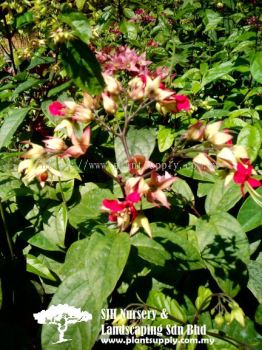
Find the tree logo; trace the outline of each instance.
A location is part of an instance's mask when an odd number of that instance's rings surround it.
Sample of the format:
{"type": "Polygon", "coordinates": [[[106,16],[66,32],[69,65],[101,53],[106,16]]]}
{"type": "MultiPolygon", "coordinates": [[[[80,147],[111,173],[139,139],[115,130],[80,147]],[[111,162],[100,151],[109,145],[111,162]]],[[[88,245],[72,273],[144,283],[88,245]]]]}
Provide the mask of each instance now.
{"type": "Polygon", "coordinates": [[[48,309],[35,314],[33,314],[35,320],[40,324],[52,324],[56,325],[59,333],[59,340],[53,344],[67,342],[73,339],[65,339],[64,336],[69,324],[74,324],[80,322],[87,322],[92,319],[92,315],[87,311],[83,311],[79,308],[74,307],[67,304],[60,304],[56,305],[53,305],[48,309]]]}

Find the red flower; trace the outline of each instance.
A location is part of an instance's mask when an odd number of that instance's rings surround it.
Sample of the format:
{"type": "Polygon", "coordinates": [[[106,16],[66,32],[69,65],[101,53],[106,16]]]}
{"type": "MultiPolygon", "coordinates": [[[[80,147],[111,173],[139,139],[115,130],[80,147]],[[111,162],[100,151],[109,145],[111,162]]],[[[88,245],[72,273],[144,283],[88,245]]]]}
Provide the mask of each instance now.
{"type": "Polygon", "coordinates": [[[186,97],[188,96],[182,95],[175,95],[176,105],[177,111],[179,111],[183,110],[188,111],[190,110],[190,102],[188,98],[186,97]]]}
{"type": "Polygon", "coordinates": [[[134,208],[134,203],[138,203],[141,199],[140,194],[137,192],[133,192],[128,195],[124,201],[104,199],[102,203],[102,207],[101,209],[109,213],[109,221],[114,222],[116,222],[118,227],[123,231],[128,228],[129,225],[136,219],[137,215],[137,211],[135,207],[134,208]]]}
{"type": "Polygon", "coordinates": [[[65,108],[66,108],[64,104],[63,104],[58,101],[56,101],[52,102],[49,106],[49,111],[51,115],[56,116],[64,116],[65,114],[65,108]]]}
{"type": "MultiPolygon", "coordinates": [[[[178,95],[175,93],[172,94],[173,95],[168,96],[159,103],[168,111],[172,113],[176,113],[182,110],[187,111],[191,110],[190,109],[190,102],[187,96],[183,95],[178,95]]],[[[171,93],[173,91],[163,88],[159,88],[164,92],[170,92],[171,93]]]]}
{"type": "Polygon", "coordinates": [[[245,164],[239,163],[237,165],[237,170],[234,175],[233,179],[236,184],[240,184],[241,186],[241,191],[243,196],[245,195],[244,188],[245,184],[247,184],[253,188],[256,188],[261,186],[262,185],[261,181],[251,177],[253,170],[253,166],[251,165],[249,160],[247,160],[243,163],[245,164]]]}

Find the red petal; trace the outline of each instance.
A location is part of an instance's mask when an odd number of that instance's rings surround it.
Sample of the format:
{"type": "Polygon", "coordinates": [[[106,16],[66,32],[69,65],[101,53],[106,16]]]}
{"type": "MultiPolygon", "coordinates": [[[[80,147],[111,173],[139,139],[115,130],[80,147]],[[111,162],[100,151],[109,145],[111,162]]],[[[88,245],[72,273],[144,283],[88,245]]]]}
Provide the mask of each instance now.
{"type": "Polygon", "coordinates": [[[64,116],[65,112],[64,111],[65,107],[64,104],[63,104],[58,101],[56,101],[52,102],[49,106],[49,110],[50,114],[52,114],[54,116],[64,116]]]}
{"type": "Polygon", "coordinates": [[[138,203],[141,199],[141,197],[139,193],[137,192],[133,192],[129,194],[126,198],[126,200],[131,202],[134,203],[138,203]]]}
{"type": "Polygon", "coordinates": [[[252,165],[247,163],[248,165],[247,169],[242,163],[238,163],[237,166],[237,172],[240,172],[243,176],[248,177],[252,174],[253,167],[252,165]]]}
{"type": "Polygon", "coordinates": [[[110,220],[108,221],[115,222],[117,221],[117,216],[113,214],[110,214],[108,218],[110,220]]]}
{"type": "Polygon", "coordinates": [[[175,95],[175,97],[177,104],[177,109],[178,111],[182,110],[189,111],[190,109],[190,102],[188,98],[186,97],[188,96],[182,95],[175,95]]]}
{"type": "Polygon", "coordinates": [[[102,203],[102,205],[113,212],[118,212],[123,210],[122,202],[121,204],[118,200],[114,200],[104,199],[102,203]]]}
{"type": "Polygon", "coordinates": [[[258,180],[253,178],[249,178],[248,181],[249,185],[253,188],[256,188],[261,186],[262,185],[261,181],[258,180]]]}
{"type": "Polygon", "coordinates": [[[246,178],[245,174],[240,173],[242,172],[236,171],[233,177],[234,182],[237,184],[244,184],[246,180],[246,178]]]}

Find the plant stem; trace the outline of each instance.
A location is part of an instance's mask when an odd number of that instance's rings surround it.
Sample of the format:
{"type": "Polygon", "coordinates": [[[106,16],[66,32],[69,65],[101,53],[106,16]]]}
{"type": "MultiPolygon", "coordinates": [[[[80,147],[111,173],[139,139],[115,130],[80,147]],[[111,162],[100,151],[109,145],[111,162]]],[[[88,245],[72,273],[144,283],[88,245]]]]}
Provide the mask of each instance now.
{"type": "Polygon", "coordinates": [[[15,74],[17,74],[17,69],[15,64],[13,51],[12,36],[11,32],[9,30],[5,15],[3,18],[5,27],[6,35],[8,42],[10,52],[9,55],[12,63],[13,69],[15,74]]]}
{"type": "Polygon", "coordinates": [[[3,206],[1,199],[0,200],[0,212],[3,224],[3,226],[5,233],[6,239],[10,253],[11,258],[13,259],[15,255],[14,252],[13,247],[13,243],[10,237],[8,229],[6,220],[4,211],[3,206]]]}
{"type": "MultiPolygon", "coordinates": [[[[66,200],[64,194],[62,185],[60,177],[58,177],[59,188],[63,203],[66,209],[68,209],[67,206],[66,200]]],[[[60,171],[59,166],[59,162],[57,157],[56,159],[57,167],[58,171],[60,171]]]]}

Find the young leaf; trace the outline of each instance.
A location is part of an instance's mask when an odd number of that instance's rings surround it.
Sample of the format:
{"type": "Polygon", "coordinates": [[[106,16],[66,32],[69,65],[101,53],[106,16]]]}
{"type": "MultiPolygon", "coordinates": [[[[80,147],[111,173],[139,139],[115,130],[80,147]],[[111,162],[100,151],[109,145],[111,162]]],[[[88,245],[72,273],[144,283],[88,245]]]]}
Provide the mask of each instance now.
{"type": "Polygon", "coordinates": [[[160,152],[163,152],[167,150],[171,147],[173,143],[175,138],[175,134],[173,130],[164,126],[160,125],[159,128],[157,139],[158,139],[158,147],[160,152]]]}
{"type": "MultiPolygon", "coordinates": [[[[245,201],[241,207],[238,214],[237,218],[241,225],[244,231],[247,232],[252,230],[262,225],[262,208],[249,196],[245,201]]],[[[261,196],[262,194],[262,188],[260,188],[256,190],[261,196]]]]}
{"type": "Polygon", "coordinates": [[[36,257],[30,254],[27,254],[26,257],[26,269],[27,271],[35,274],[46,279],[48,279],[53,281],[57,280],[55,278],[46,266],[36,257]]]}
{"type": "Polygon", "coordinates": [[[167,313],[183,323],[187,322],[187,316],[184,310],[179,304],[177,301],[163,294],[163,293],[152,290],[151,290],[148,297],[146,304],[153,307],[157,308],[161,312],[165,308],[167,313]]]}
{"type": "Polygon", "coordinates": [[[245,147],[246,147],[249,157],[253,162],[256,158],[261,146],[261,136],[259,131],[257,127],[250,125],[246,125],[240,132],[237,139],[237,144],[241,145],[245,147]]]}

